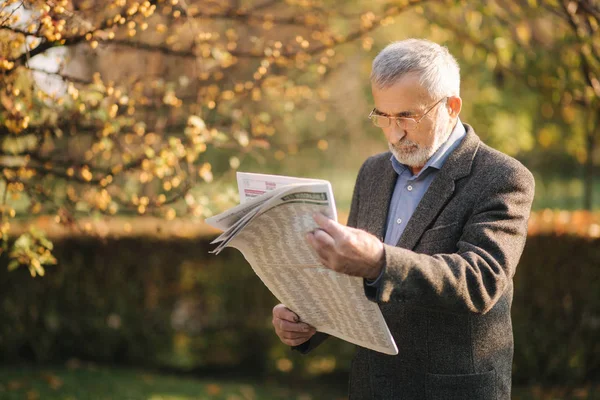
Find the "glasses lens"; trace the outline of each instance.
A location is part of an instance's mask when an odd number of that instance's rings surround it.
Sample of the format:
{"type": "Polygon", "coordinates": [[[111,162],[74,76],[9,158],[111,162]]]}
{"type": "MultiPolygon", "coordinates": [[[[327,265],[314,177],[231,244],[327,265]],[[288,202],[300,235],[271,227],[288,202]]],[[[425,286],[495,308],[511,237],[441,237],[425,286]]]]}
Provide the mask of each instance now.
{"type": "Polygon", "coordinates": [[[399,118],[396,120],[398,125],[401,129],[409,131],[412,130],[416,129],[418,124],[417,123],[414,119],[410,118],[399,118]]]}
{"type": "Polygon", "coordinates": [[[386,116],[377,115],[373,115],[372,114],[371,119],[374,125],[381,128],[386,128],[390,126],[390,119],[386,116]]]}

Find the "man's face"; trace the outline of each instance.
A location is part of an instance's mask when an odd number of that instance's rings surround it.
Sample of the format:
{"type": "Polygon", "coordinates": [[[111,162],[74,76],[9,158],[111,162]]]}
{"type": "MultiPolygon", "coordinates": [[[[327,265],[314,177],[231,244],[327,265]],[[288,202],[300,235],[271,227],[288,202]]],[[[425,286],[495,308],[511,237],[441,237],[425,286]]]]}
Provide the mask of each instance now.
{"type": "MultiPolygon", "coordinates": [[[[391,126],[382,129],[388,142],[389,149],[400,163],[413,167],[422,167],[447,138],[450,133],[451,123],[445,101],[441,101],[424,117],[420,121],[416,129],[407,131],[399,127],[393,119],[391,126]]],[[[376,113],[389,116],[408,117],[418,120],[428,109],[440,99],[431,97],[429,93],[419,83],[419,77],[415,74],[409,74],[402,77],[391,86],[383,89],[372,86],[372,92],[376,109],[376,113]]]]}

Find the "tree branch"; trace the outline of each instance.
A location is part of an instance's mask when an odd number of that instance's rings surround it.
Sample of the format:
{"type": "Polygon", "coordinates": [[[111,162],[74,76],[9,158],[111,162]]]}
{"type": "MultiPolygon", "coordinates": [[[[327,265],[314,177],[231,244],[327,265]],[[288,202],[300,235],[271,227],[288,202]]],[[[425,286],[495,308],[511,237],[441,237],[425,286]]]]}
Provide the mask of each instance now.
{"type": "Polygon", "coordinates": [[[73,76],[64,74],[59,72],[54,72],[36,68],[28,67],[28,71],[29,70],[33,72],[37,72],[52,76],[60,77],[63,81],[68,82],[73,82],[81,84],[89,85],[93,83],[92,81],[86,79],[73,76]]]}
{"type": "MultiPolygon", "coordinates": [[[[484,50],[488,53],[495,55],[498,59],[498,54],[494,48],[475,38],[468,32],[458,27],[450,21],[444,19],[437,14],[434,23],[440,27],[451,31],[462,41],[484,50]]],[[[497,63],[495,67],[504,72],[514,76],[524,82],[528,82],[527,77],[523,71],[512,63],[509,65],[502,65],[501,63],[497,63]]],[[[575,95],[574,93],[571,93],[574,102],[581,106],[587,106],[584,99],[575,95]]],[[[541,84],[538,79],[538,84],[536,85],[539,89],[552,90],[555,88],[541,84]]]]}
{"type": "MultiPolygon", "coordinates": [[[[105,29],[110,26],[113,20],[109,19],[103,22],[99,27],[88,31],[80,35],[53,41],[44,41],[35,48],[30,51],[28,49],[22,54],[16,58],[8,61],[14,62],[15,66],[12,71],[16,70],[19,65],[26,65],[28,60],[39,54],[43,53],[49,49],[55,47],[62,47],[74,45],[79,43],[85,41],[88,34],[93,34],[98,31],[105,29]]],[[[154,5],[159,1],[157,0],[151,0],[149,4],[154,5]]],[[[136,14],[129,15],[129,19],[135,18],[136,14]]],[[[16,30],[27,35],[32,35],[22,31],[16,30]]],[[[13,32],[16,28],[12,28],[13,32]]],[[[124,10],[125,15],[127,15],[124,10]]]]}
{"type": "MultiPolygon", "coordinates": [[[[582,50],[579,50],[578,53],[581,63],[582,72],[585,80],[590,88],[592,89],[595,94],[597,98],[600,98],[600,88],[597,84],[595,85],[593,80],[598,80],[597,77],[593,76],[593,72],[588,60],[582,50]]],[[[579,32],[579,28],[576,21],[574,13],[570,12],[567,6],[562,0],[560,4],[569,19],[570,26],[572,27],[573,32],[581,45],[583,45],[584,39],[579,32]]],[[[592,45],[592,54],[595,53],[592,45]]]]}
{"type": "MultiPolygon", "coordinates": [[[[281,57],[288,58],[292,58],[300,54],[315,55],[333,47],[351,42],[365,35],[378,28],[384,19],[390,17],[398,15],[410,7],[427,2],[429,0],[414,0],[402,7],[396,7],[384,16],[374,19],[370,27],[356,30],[339,39],[333,39],[331,45],[322,44],[305,50],[281,52],[281,57]]],[[[169,48],[165,46],[133,41],[124,39],[115,39],[104,43],[120,46],[124,46],[150,52],[157,52],[168,55],[186,58],[195,58],[199,56],[194,53],[194,48],[184,50],[177,50],[169,48]]],[[[228,52],[233,56],[241,58],[265,58],[264,52],[248,52],[233,50],[228,52]]]]}
{"type": "Polygon", "coordinates": [[[0,22],[0,27],[4,27],[4,23],[8,21],[17,10],[23,6],[24,2],[25,1],[21,1],[21,3],[7,16],[4,20],[0,22]]]}

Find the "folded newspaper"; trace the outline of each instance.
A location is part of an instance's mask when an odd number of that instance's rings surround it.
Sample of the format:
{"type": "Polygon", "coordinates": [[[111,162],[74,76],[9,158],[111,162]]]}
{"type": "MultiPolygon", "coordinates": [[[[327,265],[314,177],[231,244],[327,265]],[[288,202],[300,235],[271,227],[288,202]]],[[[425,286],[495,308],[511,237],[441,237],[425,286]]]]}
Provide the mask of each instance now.
{"type": "Polygon", "coordinates": [[[337,221],[337,214],[331,187],[329,181],[270,175],[238,172],[237,176],[240,199],[239,205],[223,213],[207,219],[208,224],[225,232],[211,243],[219,245],[210,253],[218,254],[224,247],[234,247],[240,251],[263,282],[279,300],[298,315],[302,321],[315,327],[318,331],[326,333],[363,347],[387,354],[394,355],[398,353],[394,340],[377,304],[368,300],[364,294],[362,278],[339,273],[325,267],[319,260],[315,252],[305,239],[306,233],[318,228],[311,215],[319,212],[337,221]]]}

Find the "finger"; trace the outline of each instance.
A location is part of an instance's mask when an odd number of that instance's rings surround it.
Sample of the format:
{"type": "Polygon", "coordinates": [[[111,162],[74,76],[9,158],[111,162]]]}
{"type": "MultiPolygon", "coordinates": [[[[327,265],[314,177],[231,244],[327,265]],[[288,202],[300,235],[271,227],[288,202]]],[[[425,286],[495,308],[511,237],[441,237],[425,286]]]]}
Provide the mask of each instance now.
{"type": "Polygon", "coordinates": [[[305,237],[306,239],[306,240],[311,247],[316,250],[316,247],[318,247],[318,245],[314,237],[314,232],[308,232],[305,237]]]}
{"type": "MultiPolygon", "coordinates": [[[[313,239],[315,244],[314,247],[317,257],[321,262],[324,265],[329,268],[331,268],[332,261],[336,259],[336,250],[334,242],[329,242],[317,241],[317,239],[313,239]]],[[[328,240],[332,240],[330,236],[328,240]]]]}
{"type": "Polygon", "coordinates": [[[319,247],[325,248],[331,250],[335,245],[335,241],[333,237],[327,232],[322,229],[317,229],[311,233],[316,245],[319,247]]]}
{"type": "Polygon", "coordinates": [[[287,321],[282,319],[279,319],[275,322],[281,331],[292,332],[303,333],[310,332],[313,328],[309,325],[305,323],[295,323],[287,321]]]}
{"type": "Polygon", "coordinates": [[[320,228],[327,232],[330,236],[336,239],[344,234],[344,226],[331,219],[320,213],[314,213],[313,218],[320,228]]]}
{"type": "Polygon", "coordinates": [[[313,249],[315,252],[317,257],[321,263],[327,267],[328,263],[327,255],[329,251],[324,250],[320,243],[316,241],[315,236],[314,238],[314,233],[310,232],[306,234],[306,239],[309,244],[313,249]]]}
{"type": "Polygon", "coordinates": [[[295,338],[291,338],[289,339],[280,337],[280,340],[285,343],[292,346],[296,346],[300,344],[304,343],[310,339],[316,332],[316,330],[313,331],[313,332],[303,337],[295,338]]]}
{"type": "Polygon", "coordinates": [[[300,339],[307,340],[314,334],[310,333],[305,333],[299,334],[301,333],[287,332],[283,332],[279,335],[281,339],[291,340],[295,340],[300,339]]]}
{"type": "Polygon", "coordinates": [[[327,233],[320,229],[316,229],[314,232],[310,232],[306,234],[306,239],[310,246],[322,257],[327,258],[327,254],[328,254],[334,250],[335,242],[332,237],[327,234],[327,233]]]}
{"type": "Polygon", "coordinates": [[[328,257],[330,253],[328,253],[319,247],[318,249],[315,249],[316,255],[319,262],[324,266],[328,268],[331,268],[331,263],[328,257]]]}
{"type": "Polygon", "coordinates": [[[299,316],[284,305],[283,304],[279,304],[274,307],[273,311],[273,315],[278,318],[281,319],[291,322],[299,322],[300,320],[299,316]]]}

